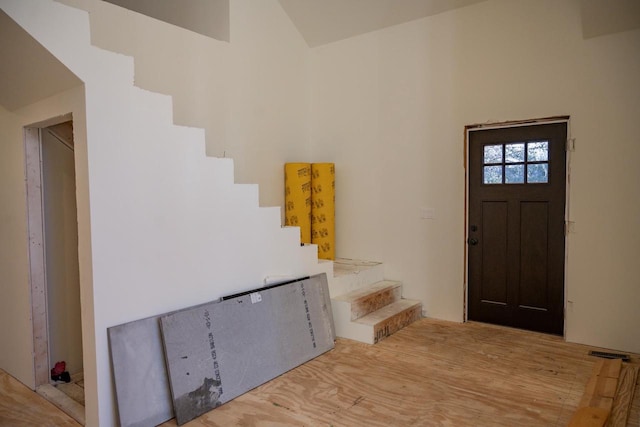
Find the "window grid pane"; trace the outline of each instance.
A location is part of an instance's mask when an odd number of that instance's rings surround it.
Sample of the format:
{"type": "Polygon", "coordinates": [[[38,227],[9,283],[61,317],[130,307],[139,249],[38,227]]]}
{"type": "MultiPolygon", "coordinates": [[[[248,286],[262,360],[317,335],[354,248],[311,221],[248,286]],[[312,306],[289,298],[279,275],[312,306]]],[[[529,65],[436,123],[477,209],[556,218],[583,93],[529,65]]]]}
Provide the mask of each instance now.
{"type": "Polygon", "coordinates": [[[503,162],[503,145],[488,145],[484,147],[484,164],[498,164],[503,162]]]}
{"type": "Polygon", "coordinates": [[[544,162],[548,161],[548,141],[537,141],[535,142],[529,142],[527,145],[527,162],[545,161],[544,162]]]}
{"type": "Polygon", "coordinates": [[[516,165],[505,165],[505,184],[519,184],[524,183],[524,164],[518,164],[516,165]]]}
{"type": "Polygon", "coordinates": [[[505,144],[505,163],[525,163],[525,143],[516,143],[514,144],[505,144]]]}
{"type": "Polygon", "coordinates": [[[528,142],[518,142],[514,143],[485,145],[483,151],[483,183],[492,185],[499,184],[541,184],[548,183],[549,177],[549,141],[532,141],[528,142]]]}
{"type": "Polygon", "coordinates": [[[527,169],[527,183],[548,183],[548,163],[537,163],[535,164],[528,164],[527,169]]]}
{"type": "Polygon", "coordinates": [[[496,166],[484,166],[483,181],[484,184],[502,184],[502,180],[503,176],[502,172],[502,168],[501,164],[496,166]]]}

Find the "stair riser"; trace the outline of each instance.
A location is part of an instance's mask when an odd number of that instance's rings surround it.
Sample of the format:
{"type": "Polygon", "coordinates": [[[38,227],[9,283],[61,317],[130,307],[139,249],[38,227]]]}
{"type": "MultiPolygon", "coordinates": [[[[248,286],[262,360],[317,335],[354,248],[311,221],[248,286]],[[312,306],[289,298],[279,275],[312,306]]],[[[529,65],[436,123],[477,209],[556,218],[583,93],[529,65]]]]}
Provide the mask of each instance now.
{"type": "Polygon", "coordinates": [[[356,274],[351,274],[337,277],[333,277],[329,284],[330,290],[330,294],[332,298],[377,282],[384,280],[384,269],[382,264],[360,271],[356,274]]]}
{"type": "Polygon", "coordinates": [[[375,325],[374,329],[373,342],[374,344],[379,342],[389,336],[408,325],[421,318],[421,304],[418,304],[391,317],[375,325]]]}
{"type": "Polygon", "coordinates": [[[361,324],[356,322],[350,321],[350,303],[338,300],[332,300],[331,305],[333,313],[333,318],[335,326],[336,336],[343,338],[351,339],[369,344],[373,344],[373,327],[370,325],[361,324]]]}
{"type": "Polygon", "coordinates": [[[359,318],[375,311],[385,306],[401,299],[402,293],[401,286],[395,286],[395,287],[382,290],[352,302],[351,307],[351,320],[355,320],[359,318]]]}

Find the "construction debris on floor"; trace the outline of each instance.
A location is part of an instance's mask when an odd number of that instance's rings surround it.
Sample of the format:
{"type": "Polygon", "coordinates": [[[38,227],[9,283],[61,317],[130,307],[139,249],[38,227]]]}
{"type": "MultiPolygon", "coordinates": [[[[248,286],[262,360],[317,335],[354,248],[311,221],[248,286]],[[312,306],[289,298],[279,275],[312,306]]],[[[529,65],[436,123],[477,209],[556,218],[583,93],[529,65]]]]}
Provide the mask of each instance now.
{"type": "Polygon", "coordinates": [[[326,274],[258,289],[187,309],[117,326],[108,330],[120,421],[122,426],[158,424],[175,416],[178,424],[182,424],[308,361],[333,348],[335,337],[326,274]]]}
{"type": "Polygon", "coordinates": [[[55,367],[51,369],[51,380],[55,382],[61,382],[68,383],[71,381],[71,377],[68,371],[66,371],[66,361],[59,361],[55,363],[55,367]]]}

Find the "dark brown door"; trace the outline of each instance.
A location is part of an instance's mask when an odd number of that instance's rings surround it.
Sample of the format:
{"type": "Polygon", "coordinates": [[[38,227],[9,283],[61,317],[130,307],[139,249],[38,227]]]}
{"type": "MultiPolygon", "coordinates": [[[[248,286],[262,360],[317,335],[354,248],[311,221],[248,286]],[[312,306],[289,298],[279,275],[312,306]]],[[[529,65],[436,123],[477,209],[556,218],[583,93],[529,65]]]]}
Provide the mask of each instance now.
{"type": "Polygon", "coordinates": [[[469,226],[468,235],[469,319],[537,331],[559,334],[563,333],[565,230],[566,152],[567,123],[556,123],[474,131],[469,131],[469,226]]]}

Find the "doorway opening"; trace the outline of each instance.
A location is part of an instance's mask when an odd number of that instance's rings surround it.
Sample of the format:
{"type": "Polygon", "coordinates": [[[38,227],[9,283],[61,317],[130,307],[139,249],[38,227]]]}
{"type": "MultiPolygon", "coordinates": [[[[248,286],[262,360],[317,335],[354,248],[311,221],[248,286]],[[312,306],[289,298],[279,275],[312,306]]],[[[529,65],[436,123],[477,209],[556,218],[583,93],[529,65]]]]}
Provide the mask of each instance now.
{"type": "Polygon", "coordinates": [[[567,146],[568,116],[524,122],[516,122],[490,126],[467,126],[467,220],[465,236],[467,240],[466,253],[466,319],[559,335],[564,335],[567,181],[567,146]]]}
{"type": "Polygon", "coordinates": [[[84,392],[80,285],[78,259],[78,231],[76,197],[75,162],[72,118],[69,114],[38,124],[25,127],[24,135],[27,199],[29,254],[34,353],[35,390],[84,425],[84,392]]]}

